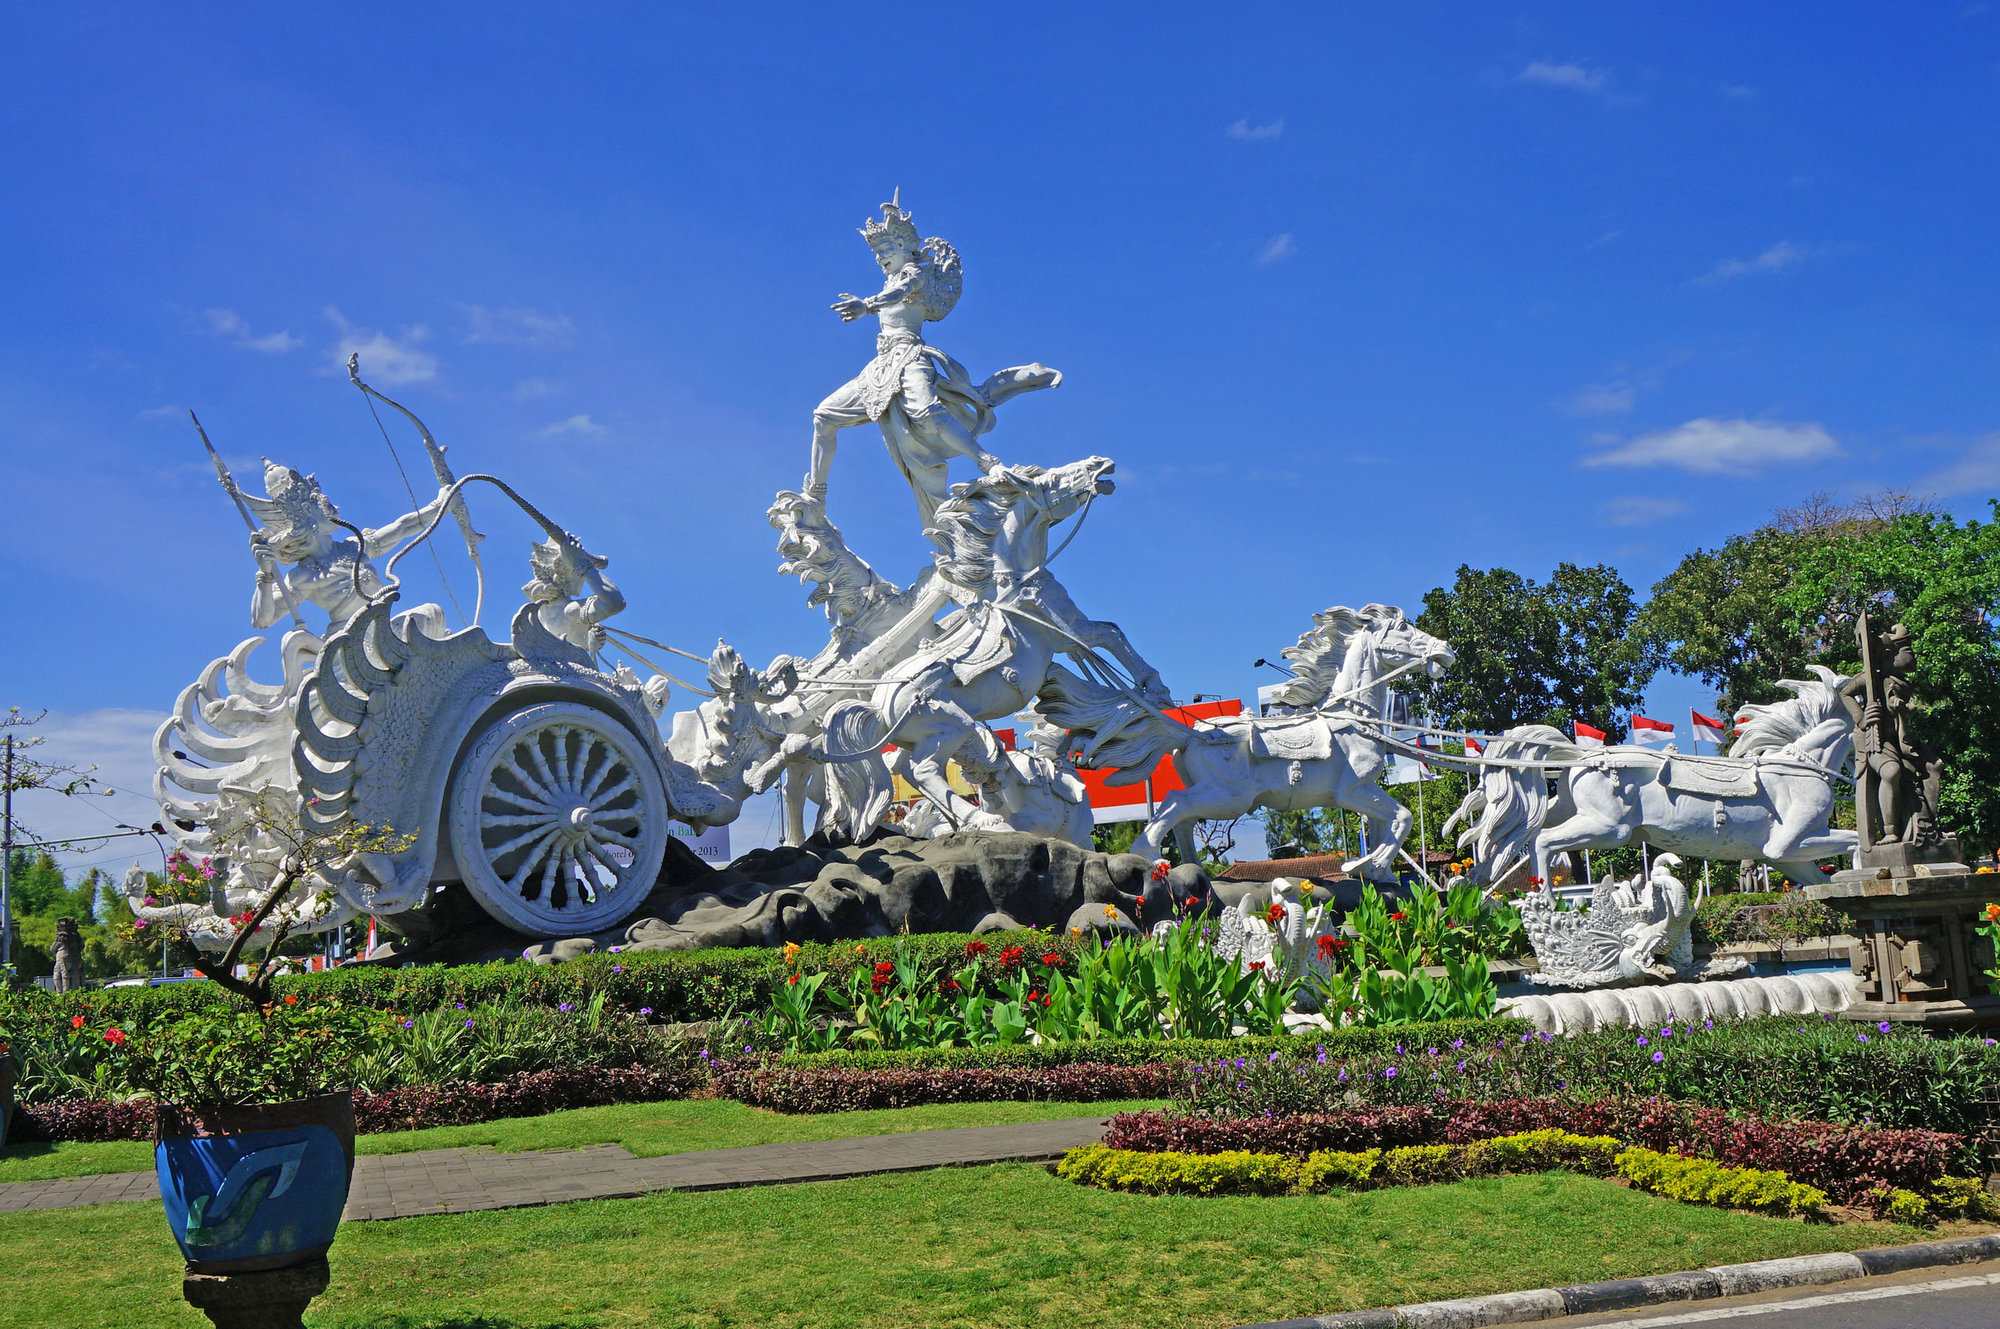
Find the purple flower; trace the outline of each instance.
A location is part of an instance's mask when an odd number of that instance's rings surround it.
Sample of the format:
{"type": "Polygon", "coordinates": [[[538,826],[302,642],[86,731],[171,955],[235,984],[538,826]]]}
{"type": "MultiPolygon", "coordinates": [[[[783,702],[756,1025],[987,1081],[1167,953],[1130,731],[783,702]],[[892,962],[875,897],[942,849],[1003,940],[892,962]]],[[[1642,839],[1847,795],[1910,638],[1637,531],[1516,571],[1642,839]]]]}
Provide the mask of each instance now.
{"type": "Polygon", "coordinates": [[[624,966],[613,966],[611,970],[612,974],[616,974],[624,972],[624,966]]]}
{"type": "Polygon", "coordinates": [[[471,1019],[466,1019],[464,1022],[463,1027],[468,1028],[474,1028],[474,1021],[471,1019]]]}
{"type": "Polygon", "coordinates": [[[710,1054],[708,1050],[704,1048],[700,1054],[700,1059],[706,1061],[710,1059],[710,1054]]]}
{"type": "Polygon", "coordinates": [[[405,1019],[402,1023],[402,1027],[406,1029],[410,1029],[414,1027],[414,1021],[411,1019],[405,1019]]]}
{"type": "Polygon", "coordinates": [[[1392,1079],[1396,1077],[1398,1069],[1394,1066],[1390,1066],[1384,1072],[1384,1079],[1392,1079]]]}
{"type": "Polygon", "coordinates": [[[455,1002],[455,1008],[461,1010],[466,1009],[465,1003],[461,1002],[455,1002]]]}
{"type": "Polygon", "coordinates": [[[1344,1082],[1348,1079],[1347,1072],[1343,1066],[1338,1073],[1338,1081],[1344,1082]]]}
{"type": "Polygon", "coordinates": [[[653,1014],[653,1009],[649,1007],[641,1008],[638,1013],[644,1016],[649,1016],[653,1014]]]}
{"type": "Polygon", "coordinates": [[[1466,1063],[1463,1059],[1457,1062],[1457,1070],[1463,1073],[1466,1063]]]}
{"type": "Polygon", "coordinates": [[[1401,1043],[1395,1044],[1395,1052],[1399,1055],[1404,1055],[1405,1051],[1404,1047],[1401,1043]]]}
{"type": "Polygon", "coordinates": [[[1878,1031],[1885,1034],[1891,1031],[1891,1023],[1885,1020],[1878,1024],[1878,1031]]]}
{"type": "Polygon", "coordinates": [[[1664,1052],[1656,1050],[1652,1055],[1652,1061],[1656,1063],[1660,1063],[1664,1061],[1664,1052]]]}
{"type": "Polygon", "coordinates": [[[621,946],[613,946],[609,948],[609,953],[614,954],[621,953],[624,948],[621,946]]]}
{"type": "Polygon", "coordinates": [[[1714,1022],[1712,1018],[1704,1020],[1704,1028],[1711,1029],[1714,1027],[1714,1022]]]}
{"type": "Polygon", "coordinates": [[[1280,1056],[1279,1052],[1274,1051],[1270,1054],[1269,1061],[1270,1063],[1274,1063],[1278,1061],[1280,1056]]]}
{"type": "Polygon", "coordinates": [[[1452,1049],[1462,1049],[1464,1045],[1464,1041],[1462,1038],[1453,1041],[1451,1045],[1452,1049]]]}
{"type": "Polygon", "coordinates": [[[1865,1044],[1870,1041],[1868,1036],[1864,1033],[1862,1034],[1858,1034],[1857,1037],[1859,1042],[1865,1044]]]}
{"type": "Polygon", "coordinates": [[[1533,1037],[1533,1033],[1530,1033],[1521,1035],[1520,1043],[1524,1045],[1531,1041],[1533,1037]]]}
{"type": "Polygon", "coordinates": [[[1318,1064],[1322,1065],[1326,1064],[1327,1058],[1326,1054],[1323,1048],[1318,1053],[1316,1060],[1318,1064]]]}
{"type": "Polygon", "coordinates": [[[1636,1040],[1637,1046],[1644,1047],[1649,1045],[1650,1040],[1644,1036],[1638,1036],[1636,1040]]]}
{"type": "Polygon", "coordinates": [[[1429,1056],[1435,1057],[1439,1055],[1439,1051],[1436,1047],[1432,1047],[1427,1050],[1429,1056]]]}
{"type": "Polygon", "coordinates": [[[572,1003],[563,1003],[558,1006],[559,1013],[568,1013],[574,1010],[572,1003]]]}
{"type": "Polygon", "coordinates": [[[1669,1026],[1661,1028],[1660,1033],[1661,1037],[1672,1037],[1674,1030],[1669,1026]]]}

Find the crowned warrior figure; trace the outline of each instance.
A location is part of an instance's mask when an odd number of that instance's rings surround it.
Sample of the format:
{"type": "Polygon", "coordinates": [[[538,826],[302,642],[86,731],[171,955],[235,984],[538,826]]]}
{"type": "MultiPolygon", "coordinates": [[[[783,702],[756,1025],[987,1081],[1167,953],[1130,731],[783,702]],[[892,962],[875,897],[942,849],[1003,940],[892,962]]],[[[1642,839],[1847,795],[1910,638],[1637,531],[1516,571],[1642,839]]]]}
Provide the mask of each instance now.
{"type": "Polygon", "coordinates": [[[890,452],[912,489],[924,527],[929,527],[935,508],[949,495],[948,462],[952,456],[967,458],[986,472],[1001,464],[976,441],[993,427],[995,407],[1018,393],[1057,385],[1062,375],[1039,364],[1008,368],[977,384],[957,360],[923,341],[923,325],[948,316],[963,290],[958,253],[942,237],[920,238],[909,214],[899,206],[899,190],[894,200],[881,206],[882,218],[860,229],[887,279],[879,294],[864,298],[845,293],[831,306],[845,322],[876,314],[880,324],[876,356],[858,376],[827,397],[815,410],[811,469],[802,486],[806,497],[823,501],[840,429],[876,421],[890,452]]]}
{"type": "Polygon", "coordinates": [[[272,626],[289,612],[287,601],[309,601],[329,613],[329,632],[360,612],[384,587],[370,560],[392,550],[424,528],[439,512],[447,491],[418,511],[401,516],[383,527],[361,530],[358,540],[337,526],[338,511],[314,477],[265,459],[265,497],[242,493],[242,501],[263,525],[249,536],[259,567],[252,608],[252,623],[258,630],[272,626]]]}

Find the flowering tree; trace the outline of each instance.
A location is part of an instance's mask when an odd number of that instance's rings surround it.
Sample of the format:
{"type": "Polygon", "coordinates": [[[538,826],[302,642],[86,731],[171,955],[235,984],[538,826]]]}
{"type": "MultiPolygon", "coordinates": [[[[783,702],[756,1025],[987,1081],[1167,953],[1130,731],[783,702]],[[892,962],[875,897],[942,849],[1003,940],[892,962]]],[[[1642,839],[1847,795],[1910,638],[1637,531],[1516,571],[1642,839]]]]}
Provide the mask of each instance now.
{"type": "Polygon", "coordinates": [[[408,849],[416,837],[356,822],[333,830],[308,830],[288,804],[288,792],[268,790],[231,799],[228,812],[239,824],[231,828],[235,842],[260,845],[259,863],[236,865],[228,872],[212,858],[193,859],[180,851],[169,856],[163,885],[128,896],[135,918],[124,934],[137,938],[187,941],[194,946],[194,967],[205,976],[261,1009],[272,1005],[272,983],[283,943],[293,932],[320,919],[337,906],[320,870],[342,867],[361,854],[396,854],[408,849]],[[234,972],[240,960],[254,950],[258,956],[244,978],[234,972]]]}

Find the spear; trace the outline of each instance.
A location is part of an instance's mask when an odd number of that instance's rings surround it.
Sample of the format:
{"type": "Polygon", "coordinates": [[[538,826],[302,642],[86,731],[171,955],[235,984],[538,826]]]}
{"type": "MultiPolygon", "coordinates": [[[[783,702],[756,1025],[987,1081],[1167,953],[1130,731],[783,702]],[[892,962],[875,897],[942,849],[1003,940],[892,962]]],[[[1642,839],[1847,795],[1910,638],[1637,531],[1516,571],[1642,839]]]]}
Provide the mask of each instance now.
{"type": "MultiPolygon", "coordinates": [[[[259,531],[257,524],[251,515],[231,474],[201,425],[194,411],[190,409],[189,414],[213,463],[222,487],[231,498],[253,536],[259,531]]],[[[268,557],[257,555],[260,570],[271,577],[280,597],[300,630],[307,630],[307,625],[291,596],[282,575],[268,557]]]]}

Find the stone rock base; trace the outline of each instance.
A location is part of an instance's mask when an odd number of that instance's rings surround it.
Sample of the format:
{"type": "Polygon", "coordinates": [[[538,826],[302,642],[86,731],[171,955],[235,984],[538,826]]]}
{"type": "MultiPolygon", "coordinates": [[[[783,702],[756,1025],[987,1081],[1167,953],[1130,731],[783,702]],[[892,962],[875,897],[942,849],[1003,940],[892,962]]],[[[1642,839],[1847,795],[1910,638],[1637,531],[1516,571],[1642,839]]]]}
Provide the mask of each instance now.
{"type": "Polygon", "coordinates": [[[183,1288],[184,1299],[205,1314],[216,1329],[303,1329],[302,1315],[311,1301],[328,1287],[331,1273],[325,1256],[304,1264],[271,1271],[231,1274],[185,1273],[183,1288]]]}

